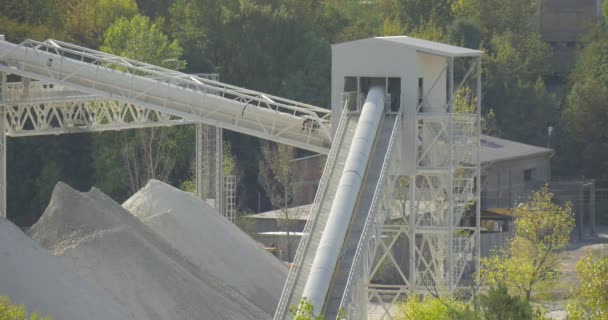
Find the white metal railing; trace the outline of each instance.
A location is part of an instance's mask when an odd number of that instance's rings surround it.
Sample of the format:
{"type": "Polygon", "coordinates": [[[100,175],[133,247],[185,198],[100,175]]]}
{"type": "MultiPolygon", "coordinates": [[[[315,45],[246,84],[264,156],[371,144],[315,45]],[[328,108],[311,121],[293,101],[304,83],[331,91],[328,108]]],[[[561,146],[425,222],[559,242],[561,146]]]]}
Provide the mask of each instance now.
{"type": "Polygon", "coordinates": [[[18,82],[12,82],[6,83],[3,95],[3,101],[6,103],[13,103],[27,101],[70,101],[79,100],[84,101],[101,100],[101,97],[97,97],[91,94],[55,85],[51,83],[38,81],[33,81],[28,83],[18,82]]]}
{"type": "Polygon", "coordinates": [[[163,112],[170,112],[166,108],[173,110],[175,115],[181,116],[203,118],[214,115],[231,116],[231,122],[218,122],[214,125],[224,124],[226,128],[250,134],[258,132],[268,139],[284,142],[293,140],[299,147],[325,153],[331,138],[331,133],[329,119],[331,115],[330,110],[226,84],[212,80],[97,51],[60,41],[50,39],[44,42],[27,40],[19,45],[0,42],[0,58],[5,64],[0,67],[7,72],[14,73],[27,77],[54,82],[92,93],[105,95],[115,99],[120,99],[132,103],[147,103],[161,108],[163,112]],[[295,125],[285,126],[265,116],[249,119],[233,115],[223,114],[221,109],[202,109],[187,102],[175,101],[157,94],[162,87],[170,92],[179,89],[214,95],[237,102],[246,107],[263,109],[275,112],[279,115],[297,117],[315,130],[302,130],[295,125]],[[131,80],[141,77],[156,80],[149,83],[130,81],[131,85],[125,87],[106,81],[100,81],[97,74],[103,70],[117,70],[131,76],[131,80]],[[73,64],[69,72],[61,69],[64,59],[82,64],[73,64]],[[32,53],[36,58],[25,59],[24,54],[32,53]]]}
{"type": "MultiPolygon", "coordinates": [[[[342,310],[347,319],[362,318],[361,311],[362,301],[357,301],[357,297],[361,298],[362,294],[356,294],[356,287],[355,282],[359,282],[367,280],[368,267],[372,263],[375,256],[375,251],[379,243],[376,241],[381,241],[382,226],[388,215],[379,213],[379,206],[384,198],[388,196],[389,201],[385,205],[389,211],[391,195],[398,176],[395,172],[391,172],[399,167],[401,152],[395,152],[396,142],[401,137],[402,115],[401,109],[397,114],[379,178],[372,201],[361,236],[351,267],[344,293],[340,305],[340,310],[342,310]]],[[[367,295],[363,297],[367,300],[367,295]]]]}
{"type": "Polygon", "coordinates": [[[296,282],[302,270],[302,265],[310,240],[311,232],[317,221],[317,219],[327,186],[332,173],[339,149],[341,148],[349,112],[347,108],[348,101],[346,101],[342,110],[339,123],[335,134],[331,149],[327,157],[324,170],[317,189],[316,195],[310,210],[310,215],[302,233],[302,236],[292,264],[292,267],[289,272],[273,320],[283,320],[287,315],[289,304],[294,294],[296,282]]]}
{"type": "Polygon", "coordinates": [[[61,102],[57,103],[47,101],[43,104],[31,101],[14,104],[5,105],[5,122],[7,134],[12,137],[23,136],[31,136],[83,132],[93,132],[115,130],[190,124],[193,122],[161,112],[134,105],[113,100],[61,102]]]}

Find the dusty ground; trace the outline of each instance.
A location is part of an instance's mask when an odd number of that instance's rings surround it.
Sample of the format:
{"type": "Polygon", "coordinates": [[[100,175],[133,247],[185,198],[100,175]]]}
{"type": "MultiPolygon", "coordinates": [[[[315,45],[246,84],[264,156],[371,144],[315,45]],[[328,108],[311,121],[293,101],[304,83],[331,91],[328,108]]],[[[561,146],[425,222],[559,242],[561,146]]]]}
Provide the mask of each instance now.
{"type": "Polygon", "coordinates": [[[596,236],[587,236],[582,240],[569,245],[560,255],[562,259],[560,265],[561,277],[559,285],[550,293],[550,302],[542,303],[543,307],[549,311],[547,315],[550,319],[561,320],[566,318],[566,313],[564,310],[565,303],[572,289],[579,285],[576,276],[576,263],[589,251],[601,251],[608,252],[608,226],[598,226],[596,232],[596,236]]]}

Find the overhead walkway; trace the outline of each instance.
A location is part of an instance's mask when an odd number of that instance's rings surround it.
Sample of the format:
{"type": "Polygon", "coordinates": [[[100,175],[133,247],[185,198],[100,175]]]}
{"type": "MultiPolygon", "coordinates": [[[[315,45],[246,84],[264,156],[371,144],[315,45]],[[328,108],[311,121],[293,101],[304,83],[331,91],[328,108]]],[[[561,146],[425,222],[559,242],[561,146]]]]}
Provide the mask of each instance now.
{"type": "Polygon", "coordinates": [[[216,81],[112,55],[56,40],[50,39],[44,42],[27,40],[19,45],[0,40],[0,71],[46,82],[107,99],[141,106],[187,120],[207,124],[325,154],[329,151],[331,136],[329,121],[330,114],[329,110],[229,85],[216,81]]]}

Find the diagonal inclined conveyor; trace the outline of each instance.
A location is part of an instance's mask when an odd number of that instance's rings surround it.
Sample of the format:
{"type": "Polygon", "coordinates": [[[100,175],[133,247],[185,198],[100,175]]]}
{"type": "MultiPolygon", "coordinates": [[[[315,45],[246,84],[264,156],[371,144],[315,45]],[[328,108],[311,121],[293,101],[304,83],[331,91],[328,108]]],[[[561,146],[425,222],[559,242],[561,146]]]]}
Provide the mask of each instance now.
{"type": "Polygon", "coordinates": [[[349,115],[346,109],[340,120],[334,142],[332,146],[307,225],[286,284],[274,320],[289,319],[288,306],[298,305],[300,298],[305,297],[310,300],[317,314],[323,312],[327,318],[335,318],[343,295],[354,255],[367,217],[387,148],[396,119],[395,115],[384,115],[384,87],[376,86],[370,89],[367,98],[360,115],[349,115]]]}

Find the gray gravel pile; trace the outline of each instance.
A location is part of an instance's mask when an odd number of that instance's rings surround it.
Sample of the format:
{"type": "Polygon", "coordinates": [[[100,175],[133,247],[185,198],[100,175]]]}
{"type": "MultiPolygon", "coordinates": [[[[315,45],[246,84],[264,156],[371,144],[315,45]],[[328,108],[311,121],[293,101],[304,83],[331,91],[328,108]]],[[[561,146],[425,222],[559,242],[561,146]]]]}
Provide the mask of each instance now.
{"type": "MultiPolygon", "coordinates": [[[[81,274],[109,292],[135,315],[135,319],[171,320],[210,319],[267,319],[270,315],[251,303],[237,291],[223,283],[221,279],[192,263],[180,252],[118,204],[95,188],[87,193],[80,193],[59,182],[55,188],[51,201],[41,219],[30,230],[30,236],[81,274]]],[[[111,317],[106,319],[119,319],[111,317]]]]}
{"type": "Polygon", "coordinates": [[[270,254],[258,243],[222,216],[213,208],[200,199],[193,195],[156,180],[150,180],[147,185],[125,202],[123,206],[182,253],[199,268],[216,276],[224,283],[240,293],[250,301],[270,315],[274,314],[287,274],[287,268],[275,257],[270,254]]]}
{"type": "Polygon", "coordinates": [[[134,319],[125,308],[118,303],[111,295],[79,275],[46,250],[33,241],[10,221],[0,218],[0,295],[7,296],[16,304],[26,306],[29,312],[37,312],[42,315],[49,315],[58,320],[81,320],[134,319]]]}

